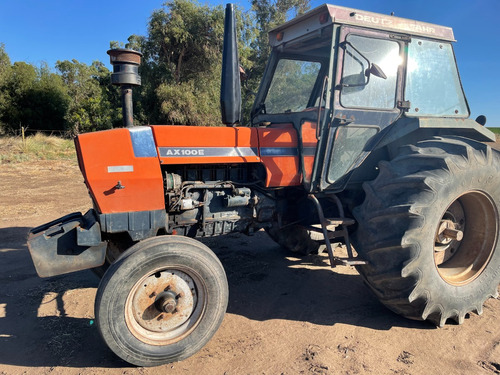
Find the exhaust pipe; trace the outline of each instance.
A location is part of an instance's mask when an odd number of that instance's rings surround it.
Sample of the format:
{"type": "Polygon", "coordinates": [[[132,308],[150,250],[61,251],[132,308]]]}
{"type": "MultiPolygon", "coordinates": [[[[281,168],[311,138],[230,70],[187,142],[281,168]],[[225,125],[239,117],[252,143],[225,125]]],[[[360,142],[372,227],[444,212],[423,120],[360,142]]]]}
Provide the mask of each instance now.
{"type": "Polygon", "coordinates": [[[132,86],[141,86],[141,78],[138,73],[138,68],[141,62],[142,53],[131,49],[118,48],[108,50],[107,53],[110,57],[110,62],[113,66],[113,72],[111,75],[111,83],[121,87],[121,95],[122,107],[123,123],[125,127],[133,127],[133,121],[132,86]]]}
{"type": "Polygon", "coordinates": [[[221,95],[220,97],[222,122],[228,126],[233,126],[241,121],[241,91],[240,74],[236,28],[236,23],[233,4],[227,4],[226,8],[225,17],[223,52],[221,86],[221,95]]]}

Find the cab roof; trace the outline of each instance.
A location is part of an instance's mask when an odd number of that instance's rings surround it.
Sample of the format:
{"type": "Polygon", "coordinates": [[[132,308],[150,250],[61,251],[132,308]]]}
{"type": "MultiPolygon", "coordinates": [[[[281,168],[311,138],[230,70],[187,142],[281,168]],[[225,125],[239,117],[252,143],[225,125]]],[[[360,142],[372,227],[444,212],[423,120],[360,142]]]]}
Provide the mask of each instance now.
{"type": "Polygon", "coordinates": [[[450,27],[441,26],[433,24],[387,15],[338,6],[334,5],[324,4],[302,15],[297,17],[274,29],[269,32],[269,38],[271,46],[274,47],[315,31],[319,31],[328,26],[334,24],[342,24],[351,25],[380,30],[397,32],[402,34],[420,36],[449,41],[455,41],[453,31],[450,27]]]}

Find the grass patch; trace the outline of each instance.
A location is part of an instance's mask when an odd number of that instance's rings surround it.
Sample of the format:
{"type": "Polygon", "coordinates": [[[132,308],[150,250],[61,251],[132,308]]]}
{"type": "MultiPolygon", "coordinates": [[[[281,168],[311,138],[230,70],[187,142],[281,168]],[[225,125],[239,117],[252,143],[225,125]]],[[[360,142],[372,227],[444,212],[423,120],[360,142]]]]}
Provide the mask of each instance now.
{"type": "Polygon", "coordinates": [[[49,136],[38,133],[34,135],[26,137],[24,141],[21,137],[10,137],[6,136],[0,137],[0,164],[13,163],[42,160],[72,160],[76,161],[76,155],[73,140],[53,136],[49,136]]]}
{"type": "Polygon", "coordinates": [[[496,138],[496,142],[500,142],[500,128],[496,127],[497,128],[492,128],[488,127],[487,129],[491,131],[495,134],[496,138]]]}
{"type": "Polygon", "coordinates": [[[491,131],[495,134],[496,138],[496,141],[499,142],[500,142],[500,128],[496,127],[487,127],[487,129],[491,131]]]}

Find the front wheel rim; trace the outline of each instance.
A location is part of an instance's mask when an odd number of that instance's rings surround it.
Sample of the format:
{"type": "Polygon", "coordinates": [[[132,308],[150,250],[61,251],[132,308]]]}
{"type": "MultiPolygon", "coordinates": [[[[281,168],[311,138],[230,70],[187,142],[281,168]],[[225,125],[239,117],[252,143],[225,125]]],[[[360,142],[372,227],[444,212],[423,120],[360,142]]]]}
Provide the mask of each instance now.
{"type": "Polygon", "coordinates": [[[434,239],[434,261],[440,277],[449,284],[458,286],[465,285],[473,281],[483,272],[490,260],[496,247],[498,234],[498,212],[492,199],[483,192],[474,190],[462,194],[449,205],[437,226],[434,239]]]}
{"type": "Polygon", "coordinates": [[[147,274],[135,283],[128,295],[125,305],[125,319],[127,327],[134,337],[145,343],[158,346],[169,345],[179,341],[188,336],[199,323],[203,317],[207,300],[206,287],[201,278],[193,272],[183,267],[168,267],[170,268],[157,269],[147,274]]]}

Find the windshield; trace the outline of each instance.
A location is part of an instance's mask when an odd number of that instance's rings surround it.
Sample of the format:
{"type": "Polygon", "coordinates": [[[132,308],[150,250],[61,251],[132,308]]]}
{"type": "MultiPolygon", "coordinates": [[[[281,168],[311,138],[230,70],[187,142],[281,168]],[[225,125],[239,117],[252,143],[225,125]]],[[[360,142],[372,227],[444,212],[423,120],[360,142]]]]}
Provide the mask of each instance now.
{"type": "Polygon", "coordinates": [[[299,112],[304,110],[309,106],[314,106],[315,101],[312,97],[321,67],[321,63],[312,61],[306,61],[294,59],[280,59],[277,64],[272,81],[264,102],[266,113],[274,114],[281,113],[299,112]]]}

